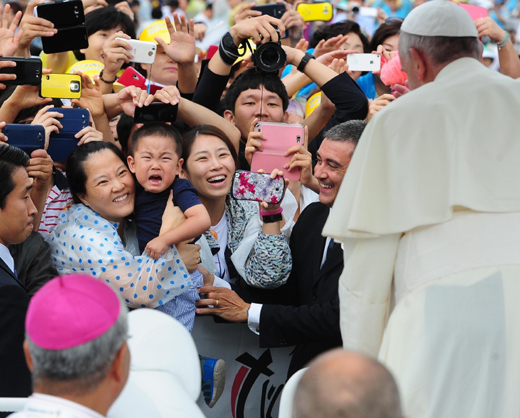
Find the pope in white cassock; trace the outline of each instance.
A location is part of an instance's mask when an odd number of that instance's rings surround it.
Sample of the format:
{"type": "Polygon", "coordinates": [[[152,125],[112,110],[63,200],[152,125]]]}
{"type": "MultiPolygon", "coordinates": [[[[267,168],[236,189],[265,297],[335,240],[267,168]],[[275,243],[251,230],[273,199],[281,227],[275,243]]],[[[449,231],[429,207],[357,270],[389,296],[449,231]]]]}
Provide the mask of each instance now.
{"type": "Polygon", "coordinates": [[[436,0],[417,7],[408,15],[401,28],[399,54],[412,91],[392,103],[376,115],[364,130],[323,233],[345,243],[345,267],[339,283],[342,337],[346,348],[377,356],[395,375],[403,397],[405,412],[410,418],[485,418],[520,417],[520,136],[519,132],[520,82],[490,70],[479,62],[480,48],[474,23],[466,11],[454,3],[436,0]]]}

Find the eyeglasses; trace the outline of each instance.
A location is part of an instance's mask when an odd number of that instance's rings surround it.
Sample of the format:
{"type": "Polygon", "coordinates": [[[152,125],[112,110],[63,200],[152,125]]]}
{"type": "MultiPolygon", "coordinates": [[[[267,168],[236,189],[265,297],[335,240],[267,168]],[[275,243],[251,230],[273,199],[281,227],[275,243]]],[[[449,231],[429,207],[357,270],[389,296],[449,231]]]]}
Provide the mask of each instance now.
{"type": "Polygon", "coordinates": [[[388,17],[384,22],[384,24],[389,25],[396,23],[402,23],[404,20],[404,18],[398,17],[388,17]]]}

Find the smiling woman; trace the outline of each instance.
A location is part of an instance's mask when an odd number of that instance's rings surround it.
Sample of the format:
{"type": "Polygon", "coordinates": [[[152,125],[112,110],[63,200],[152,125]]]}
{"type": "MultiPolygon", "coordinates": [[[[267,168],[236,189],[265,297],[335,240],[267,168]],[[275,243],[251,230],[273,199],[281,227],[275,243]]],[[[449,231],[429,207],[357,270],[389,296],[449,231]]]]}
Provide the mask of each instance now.
{"type": "MultiPolygon", "coordinates": [[[[234,172],[236,167],[237,153],[232,143],[222,131],[211,126],[201,125],[188,132],[184,139],[183,146],[184,163],[182,173],[198,191],[200,200],[209,212],[213,226],[200,239],[202,264],[210,273],[231,283],[265,289],[279,287],[287,281],[292,267],[292,258],[284,233],[289,227],[280,215],[280,220],[273,218],[281,212],[280,204],[270,204],[264,213],[265,218],[260,217],[258,202],[238,200],[233,199],[230,194],[234,172]],[[267,220],[269,211],[272,219],[267,220]]],[[[296,208],[296,201],[291,205],[285,206],[285,215],[287,219],[293,219],[296,208]]]]}
{"type": "Polygon", "coordinates": [[[133,212],[135,194],[134,181],[120,151],[112,144],[101,142],[92,142],[80,146],[67,160],[67,176],[75,204],[60,216],[58,226],[48,238],[51,246],[54,263],[60,274],[75,272],[86,272],[111,284],[121,293],[129,307],[157,307],[163,305],[193,286],[188,272],[176,248],[172,246],[157,261],[145,255],[137,256],[138,252],[133,231],[124,220],[133,212]]]}

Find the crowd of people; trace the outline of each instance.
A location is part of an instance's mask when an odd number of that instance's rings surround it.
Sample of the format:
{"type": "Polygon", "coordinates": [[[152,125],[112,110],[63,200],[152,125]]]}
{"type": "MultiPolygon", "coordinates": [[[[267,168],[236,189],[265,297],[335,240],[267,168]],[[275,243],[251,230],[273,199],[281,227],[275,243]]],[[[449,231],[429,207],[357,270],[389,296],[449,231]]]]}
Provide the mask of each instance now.
{"type": "Polygon", "coordinates": [[[61,31],[35,13],[44,0],[5,4],[0,26],[0,238],[0,398],[30,397],[16,417],[57,416],[204,416],[194,403],[200,394],[209,407],[224,401],[225,364],[205,346],[195,346],[189,336],[201,315],[212,315],[220,321],[245,323],[263,348],[294,346],[286,378],[307,367],[294,396],[293,417],[461,418],[519,417],[520,404],[517,400],[520,333],[515,307],[519,289],[520,207],[516,106],[520,104],[520,64],[515,26],[520,7],[514,0],[462,5],[445,0],[336,2],[331,22],[305,22],[295,4],[285,3],[281,18],[260,13],[250,2],[170,2],[82,0],[89,47],[46,54],[40,41],[61,31]],[[280,150],[277,168],[259,171],[264,177],[284,183],[282,198],[259,201],[236,198],[237,170],[251,171],[270,140],[258,127],[269,122],[286,135],[285,127],[302,128],[297,142],[280,150]],[[13,69],[29,57],[40,57],[43,76],[64,73],[80,76],[81,97],[42,97],[39,86],[17,83],[13,69]],[[66,157],[56,162],[46,150],[67,122],[66,107],[87,109],[91,121],[72,135],[78,146],[66,157]],[[8,127],[30,124],[43,128],[42,146],[27,153],[15,146],[8,127]],[[154,64],[134,62],[131,39],[154,42],[154,64]],[[353,54],[370,54],[381,58],[380,70],[350,70],[348,60],[353,54]],[[140,122],[136,115],[161,104],[176,116],[140,122]],[[153,341],[162,348],[151,356],[144,341],[153,341]],[[261,66],[260,50],[269,48],[268,65],[261,66]],[[159,381],[162,396],[148,388],[159,381]],[[270,70],[273,55],[281,64],[270,70]],[[137,82],[124,82],[126,73],[137,82]]]}

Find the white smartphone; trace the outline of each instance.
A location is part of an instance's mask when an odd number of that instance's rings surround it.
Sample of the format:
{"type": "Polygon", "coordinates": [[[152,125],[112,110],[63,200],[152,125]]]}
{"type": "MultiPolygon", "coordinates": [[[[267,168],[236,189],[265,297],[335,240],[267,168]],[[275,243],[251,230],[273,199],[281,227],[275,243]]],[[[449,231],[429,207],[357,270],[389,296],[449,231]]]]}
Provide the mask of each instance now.
{"type": "Polygon", "coordinates": [[[134,55],[134,58],[128,61],[133,62],[148,64],[154,64],[157,48],[157,44],[153,42],[142,41],[131,39],[117,38],[115,39],[120,39],[128,43],[133,48],[129,51],[134,55]]]}
{"type": "Polygon", "coordinates": [[[347,63],[349,67],[349,71],[379,71],[381,68],[381,56],[378,54],[348,54],[347,57],[347,63]]]}
{"type": "Polygon", "coordinates": [[[360,7],[360,11],[359,12],[360,16],[374,17],[375,19],[377,16],[377,12],[378,14],[377,8],[371,7],[360,7]]]}

